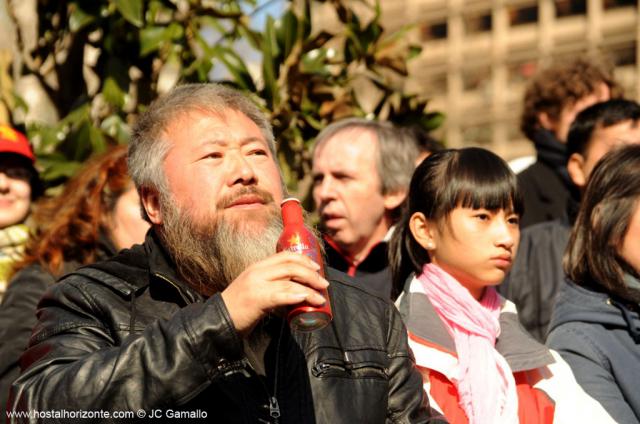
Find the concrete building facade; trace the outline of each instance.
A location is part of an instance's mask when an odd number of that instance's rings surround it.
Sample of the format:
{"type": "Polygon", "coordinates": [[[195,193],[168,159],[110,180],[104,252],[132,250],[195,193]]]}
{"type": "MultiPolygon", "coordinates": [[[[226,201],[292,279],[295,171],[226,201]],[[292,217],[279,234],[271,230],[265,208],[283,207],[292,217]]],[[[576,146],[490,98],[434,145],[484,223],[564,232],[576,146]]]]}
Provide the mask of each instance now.
{"type": "Polygon", "coordinates": [[[626,98],[640,99],[640,12],[637,1],[587,0],[381,0],[384,27],[391,31],[409,23],[415,25],[412,41],[424,47],[421,55],[410,63],[410,76],[407,89],[421,92],[431,99],[431,107],[446,113],[445,125],[435,134],[452,147],[477,145],[489,148],[508,160],[533,153],[533,147],[518,130],[522,99],[527,80],[539,69],[555,61],[578,56],[604,58],[615,65],[615,78],[624,88],[626,98]]]}

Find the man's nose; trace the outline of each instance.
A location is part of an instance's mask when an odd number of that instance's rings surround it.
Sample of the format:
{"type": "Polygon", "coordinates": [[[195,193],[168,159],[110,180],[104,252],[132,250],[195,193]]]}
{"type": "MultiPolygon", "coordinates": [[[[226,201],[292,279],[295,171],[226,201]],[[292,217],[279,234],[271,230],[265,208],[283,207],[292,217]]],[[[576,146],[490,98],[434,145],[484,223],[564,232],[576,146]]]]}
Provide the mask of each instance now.
{"type": "Polygon", "coordinates": [[[320,202],[325,202],[331,200],[335,198],[335,183],[334,179],[330,176],[325,176],[322,180],[317,187],[317,197],[320,202]]]}
{"type": "Polygon", "coordinates": [[[247,158],[240,154],[230,155],[229,156],[230,165],[228,183],[231,186],[237,184],[247,185],[256,183],[257,179],[255,170],[252,165],[247,159],[247,158]]]}

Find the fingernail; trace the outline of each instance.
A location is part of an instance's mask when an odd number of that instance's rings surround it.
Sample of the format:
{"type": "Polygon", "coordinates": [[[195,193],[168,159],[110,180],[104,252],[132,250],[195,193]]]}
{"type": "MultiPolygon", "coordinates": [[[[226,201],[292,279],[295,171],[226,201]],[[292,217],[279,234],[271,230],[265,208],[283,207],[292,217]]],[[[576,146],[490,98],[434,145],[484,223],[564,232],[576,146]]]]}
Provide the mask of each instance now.
{"type": "Polygon", "coordinates": [[[322,277],[320,277],[320,282],[323,283],[323,288],[327,288],[330,284],[329,281],[322,277]]]}

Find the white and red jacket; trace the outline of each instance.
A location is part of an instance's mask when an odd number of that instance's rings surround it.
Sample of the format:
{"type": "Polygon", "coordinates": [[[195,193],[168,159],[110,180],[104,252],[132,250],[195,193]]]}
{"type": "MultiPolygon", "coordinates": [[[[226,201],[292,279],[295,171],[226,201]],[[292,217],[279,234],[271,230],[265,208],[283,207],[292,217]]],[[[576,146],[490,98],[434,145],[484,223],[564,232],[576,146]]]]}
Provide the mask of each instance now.
{"type": "MultiPolygon", "coordinates": [[[[586,394],[576,381],[571,370],[558,354],[538,342],[521,327],[514,304],[503,298],[500,319],[501,332],[495,347],[508,363],[514,375],[518,397],[518,415],[520,424],[572,423],[611,423],[615,422],[597,401],[586,394]]],[[[425,294],[411,290],[412,286],[419,287],[419,281],[414,278],[405,286],[405,290],[396,302],[407,328],[410,346],[415,356],[416,363],[423,377],[425,391],[429,396],[431,406],[441,412],[452,424],[469,423],[466,415],[460,405],[457,390],[452,380],[458,371],[458,360],[454,340],[425,294]]]]}

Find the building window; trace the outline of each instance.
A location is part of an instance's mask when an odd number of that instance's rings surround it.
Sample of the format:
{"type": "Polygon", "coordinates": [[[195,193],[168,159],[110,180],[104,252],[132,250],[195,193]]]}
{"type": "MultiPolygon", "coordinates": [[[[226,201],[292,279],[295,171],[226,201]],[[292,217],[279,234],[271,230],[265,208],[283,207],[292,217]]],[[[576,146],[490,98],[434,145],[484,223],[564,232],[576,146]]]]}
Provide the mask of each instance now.
{"type": "Polygon", "coordinates": [[[486,13],[482,14],[474,13],[476,14],[464,14],[463,18],[465,33],[467,35],[485,32],[492,30],[492,18],[490,13],[486,13]]]}
{"type": "Polygon", "coordinates": [[[422,41],[426,41],[442,39],[446,39],[448,35],[448,28],[446,20],[445,22],[430,23],[422,25],[420,30],[421,36],[422,41]]]}
{"type": "Polygon", "coordinates": [[[557,17],[564,17],[578,15],[582,15],[586,14],[586,0],[556,0],[554,3],[557,17]]]}
{"type": "Polygon", "coordinates": [[[509,7],[509,17],[511,26],[515,26],[527,24],[534,23],[538,21],[538,4],[521,7],[517,7],[515,6],[509,7]]]}
{"type": "Polygon", "coordinates": [[[638,2],[637,0],[605,0],[603,6],[605,10],[628,6],[637,6],[638,2]]]}

